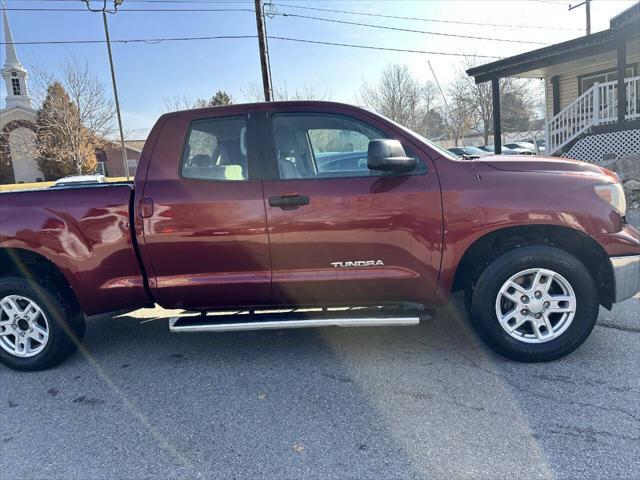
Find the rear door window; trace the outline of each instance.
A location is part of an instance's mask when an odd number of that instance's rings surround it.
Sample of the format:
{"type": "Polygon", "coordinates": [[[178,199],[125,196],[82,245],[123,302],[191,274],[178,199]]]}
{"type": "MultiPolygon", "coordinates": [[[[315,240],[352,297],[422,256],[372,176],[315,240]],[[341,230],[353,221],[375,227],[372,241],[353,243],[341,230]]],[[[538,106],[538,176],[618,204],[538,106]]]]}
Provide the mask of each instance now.
{"type": "Polygon", "coordinates": [[[183,151],[181,166],[181,174],[184,178],[217,181],[244,181],[249,179],[249,168],[247,154],[247,126],[246,117],[242,116],[226,117],[198,120],[191,124],[183,151]]]}

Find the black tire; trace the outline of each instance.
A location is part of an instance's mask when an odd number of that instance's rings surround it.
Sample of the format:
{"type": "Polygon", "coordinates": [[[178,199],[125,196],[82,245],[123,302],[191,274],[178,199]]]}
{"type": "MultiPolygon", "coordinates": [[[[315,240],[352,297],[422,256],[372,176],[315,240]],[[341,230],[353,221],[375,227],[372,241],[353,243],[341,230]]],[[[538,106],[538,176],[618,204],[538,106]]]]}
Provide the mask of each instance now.
{"type": "Polygon", "coordinates": [[[482,340],[496,352],[510,359],[525,362],[543,362],[555,360],[571,353],[583,343],[591,332],[596,322],[599,310],[598,294],[596,283],[585,266],[576,258],[563,250],[547,246],[531,246],[511,250],[492,261],[481,273],[470,294],[471,321],[482,340]],[[503,329],[498,320],[496,312],[496,300],[502,286],[511,276],[531,268],[544,268],[558,273],[567,280],[575,293],[576,302],[574,318],[568,328],[557,337],[544,343],[526,343],[511,336],[503,329]]]}
{"type": "MultiPolygon", "coordinates": [[[[49,336],[42,351],[31,357],[17,357],[0,346],[0,363],[12,369],[26,371],[44,370],[55,366],[70,356],[76,351],[85,331],[85,323],[84,316],[58,289],[34,283],[20,277],[7,277],[0,280],[0,300],[10,295],[16,295],[27,298],[35,302],[45,315],[49,325],[49,336]]],[[[0,315],[6,316],[3,312],[0,315]]]]}

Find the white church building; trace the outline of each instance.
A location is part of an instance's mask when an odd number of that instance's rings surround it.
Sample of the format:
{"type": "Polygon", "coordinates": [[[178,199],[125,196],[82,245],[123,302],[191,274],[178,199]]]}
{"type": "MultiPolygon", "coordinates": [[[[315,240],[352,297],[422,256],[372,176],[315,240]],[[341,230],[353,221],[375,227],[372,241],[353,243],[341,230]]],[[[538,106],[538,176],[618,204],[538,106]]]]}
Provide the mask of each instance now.
{"type": "Polygon", "coordinates": [[[0,183],[30,183],[44,180],[44,175],[41,171],[35,158],[36,146],[36,111],[32,106],[27,84],[28,73],[18,59],[7,15],[6,9],[3,13],[3,25],[5,46],[3,66],[0,72],[5,83],[6,95],[4,108],[0,109],[0,164],[0,183]]]}

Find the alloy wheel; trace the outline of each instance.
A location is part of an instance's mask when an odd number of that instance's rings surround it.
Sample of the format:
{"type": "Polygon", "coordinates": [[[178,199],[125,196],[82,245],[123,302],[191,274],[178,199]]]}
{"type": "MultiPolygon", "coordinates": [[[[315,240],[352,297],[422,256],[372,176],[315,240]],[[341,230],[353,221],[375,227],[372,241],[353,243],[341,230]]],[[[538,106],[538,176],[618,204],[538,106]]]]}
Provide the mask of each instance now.
{"type": "Polygon", "coordinates": [[[40,353],[46,346],[49,339],[50,328],[48,320],[43,310],[34,300],[18,295],[7,295],[0,300],[0,347],[12,355],[23,358],[32,357],[40,353]]]}
{"type": "Polygon", "coordinates": [[[496,298],[495,309],[498,321],[503,329],[512,337],[522,342],[529,343],[543,343],[555,339],[564,333],[573,321],[576,310],[576,296],[569,282],[561,275],[549,269],[531,268],[517,273],[508,279],[502,286],[496,298]]]}

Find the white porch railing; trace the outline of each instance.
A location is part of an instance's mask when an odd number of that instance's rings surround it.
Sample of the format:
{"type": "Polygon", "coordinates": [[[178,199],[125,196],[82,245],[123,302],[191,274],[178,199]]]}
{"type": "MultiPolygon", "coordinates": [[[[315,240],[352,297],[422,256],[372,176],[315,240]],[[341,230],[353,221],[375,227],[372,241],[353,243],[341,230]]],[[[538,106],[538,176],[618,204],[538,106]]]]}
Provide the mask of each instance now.
{"type": "Polygon", "coordinates": [[[626,97],[626,107],[625,120],[636,120],[640,119],[640,76],[625,79],[626,97]]]}
{"type": "MultiPolygon", "coordinates": [[[[547,154],[553,155],[581,134],[594,126],[617,122],[617,81],[602,83],[596,83],[573,102],[546,123],[545,132],[547,154]]],[[[625,121],[640,119],[640,76],[625,79],[626,98],[625,121]]]]}

